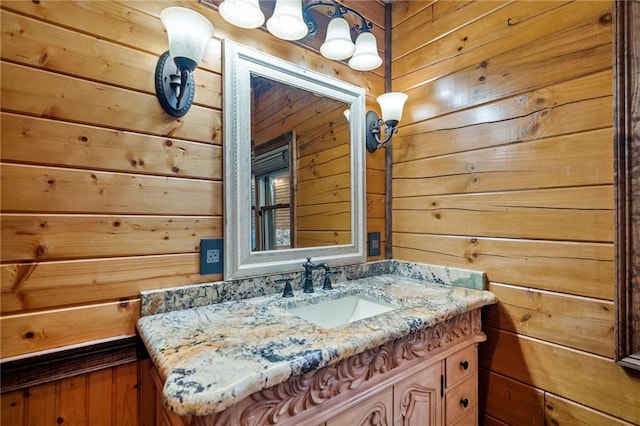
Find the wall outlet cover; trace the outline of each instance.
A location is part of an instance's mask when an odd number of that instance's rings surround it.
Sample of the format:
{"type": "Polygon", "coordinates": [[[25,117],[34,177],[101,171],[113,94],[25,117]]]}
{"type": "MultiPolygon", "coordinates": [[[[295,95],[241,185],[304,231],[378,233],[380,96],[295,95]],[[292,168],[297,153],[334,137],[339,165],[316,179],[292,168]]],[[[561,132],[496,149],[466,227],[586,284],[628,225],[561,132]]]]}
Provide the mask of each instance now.
{"type": "Polygon", "coordinates": [[[368,256],[380,256],[381,252],[380,232],[368,232],[368,256]]]}
{"type": "Polygon", "coordinates": [[[223,244],[224,240],[221,238],[209,238],[205,239],[201,239],[200,248],[200,274],[202,275],[218,273],[223,273],[223,269],[224,249],[223,244]]]}

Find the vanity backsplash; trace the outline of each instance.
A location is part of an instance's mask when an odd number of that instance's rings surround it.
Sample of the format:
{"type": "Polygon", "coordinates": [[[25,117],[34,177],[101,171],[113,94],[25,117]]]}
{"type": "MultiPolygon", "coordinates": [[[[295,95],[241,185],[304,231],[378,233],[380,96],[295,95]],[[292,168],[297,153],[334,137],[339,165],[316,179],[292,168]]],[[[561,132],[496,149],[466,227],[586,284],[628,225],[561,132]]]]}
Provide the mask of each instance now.
{"type": "MultiPolygon", "coordinates": [[[[255,297],[279,293],[283,292],[284,284],[274,282],[284,277],[290,277],[294,293],[301,292],[304,272],[301,261],[300,271],[284,275],[280,274],[229,281],[222,281],[141,292],[141,316],[151,315],[255,297]]],[[[479,290],[484,290],[486,281],[484,272],[442,266],[408,262],[396,260],[384,260],[364,263],[331,267],[334,273],[331,278],[333,283],[389,274],[428,281],[438,284],[456,286],[479,290]]],[[[321,288],[322,271],[314,271],[314,281],[317,288],[321,288]]]]}

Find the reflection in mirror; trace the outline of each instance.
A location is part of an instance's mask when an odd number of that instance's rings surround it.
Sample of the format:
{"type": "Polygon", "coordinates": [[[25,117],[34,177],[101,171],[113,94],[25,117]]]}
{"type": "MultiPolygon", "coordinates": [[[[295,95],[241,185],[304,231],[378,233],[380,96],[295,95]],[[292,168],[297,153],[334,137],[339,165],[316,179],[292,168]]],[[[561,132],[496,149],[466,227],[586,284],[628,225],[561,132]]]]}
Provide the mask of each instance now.
{"type": "Polygon", "coordinates": [[[251,73],[251,151],[252,159],[251,248],[255,251],[351,244],[350,138],[349,123],[344,114],[350,105],[343,102],[251,73]]]}
{"type": "Polygon", "coordinates": [[[225,40],[223,68],[224,92],[225,245],[225,279],[235,279],[261,275],[299,271],[306,257],[333,265],[364,262],[364,135],[365,91],[359,87],[225,40]]]}

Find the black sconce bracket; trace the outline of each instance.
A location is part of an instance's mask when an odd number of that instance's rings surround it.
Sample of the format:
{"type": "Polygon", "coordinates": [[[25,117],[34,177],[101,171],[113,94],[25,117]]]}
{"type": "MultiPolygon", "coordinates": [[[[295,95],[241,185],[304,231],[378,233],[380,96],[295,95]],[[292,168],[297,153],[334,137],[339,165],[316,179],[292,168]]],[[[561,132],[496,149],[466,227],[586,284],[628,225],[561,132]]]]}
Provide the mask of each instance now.
{"type": "Polygon", "coordinates": [[[368,111],[365,118],[366,132],[366,147],[368,151],[372,153],[381,148],[384,148],[394,134],[398,132],[397,126],[398,122],[397,120],[390,120],[386,122],[379,118],[376,112],[372,111],[368,111]],[[384,140],[380,139],[381,128],[384,124],[385,128],[385,136],[384,140]]]}
{"type": "Polygon", "coordinates": [[[165,51],[160,57],[157,64],[155,74],[155,83],[156,95],[161,105],[166,112],[174,117],[181,117],[187,113],[191,106],[194,98],[195,88],[194,78],[192,73],[189,69],[180,71],[171,56],[169,51],[165,51]]]}

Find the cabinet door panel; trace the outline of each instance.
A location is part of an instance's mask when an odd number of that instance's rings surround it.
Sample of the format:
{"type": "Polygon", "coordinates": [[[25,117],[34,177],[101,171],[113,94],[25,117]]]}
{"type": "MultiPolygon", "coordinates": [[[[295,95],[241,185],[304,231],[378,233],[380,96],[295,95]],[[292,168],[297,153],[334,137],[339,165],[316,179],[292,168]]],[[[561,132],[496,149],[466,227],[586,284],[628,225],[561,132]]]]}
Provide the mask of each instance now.
{"type": "Polygon", "coordinates": [[[390,388],[374,395],[354,406],[346,410],[342,413],[334,418],[326,422],[326,426],[388,426],[392,425],[393,390],[390,388]]]}
{"type": "Polygon", "coordinates": [[[394,386],[394,424],[398,426],[422,426],[437,425],[441,424],[442,401],[441,388],[442,363],[437,363],[419,372],[414,376],[394,386]]]}

